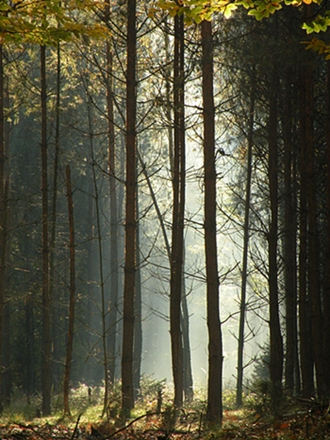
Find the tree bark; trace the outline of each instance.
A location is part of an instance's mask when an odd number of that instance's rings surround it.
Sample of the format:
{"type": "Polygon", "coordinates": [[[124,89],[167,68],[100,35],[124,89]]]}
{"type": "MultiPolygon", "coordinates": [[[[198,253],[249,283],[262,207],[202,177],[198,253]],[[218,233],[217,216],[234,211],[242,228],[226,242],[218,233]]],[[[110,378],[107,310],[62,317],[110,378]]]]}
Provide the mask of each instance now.
{"type": "MultiPolygon", "coordinates": [[[[136,236],[136,265],[135,288],[134,311],[134,337],[133,360],[133,371],[134,393],[134,401],[139,396],[140,390],[141,367],[142,353],[142,344],[143,340],[142,331],[142,293],[141,289],[140,250],[140,241],[139,224],[137,221],[136,236]]],[[[139,219],[139,196],[138,185],[136,185],[136,218],[139,219]]]]}
{"type": "MultiPolygon", "coordinates": [[[[330,60],[327,63],[327,103],[326,126],[326,165],[327,163],[326,172],[326,190],[327,212],[327,245],[325,255],[325,276],[324,299],[324,317],[330,317],[330,60]]],[[[324,319],[324,339],[323,343],[324,351],[324,365],[330,365],[330,319],[324,319]]],[[[326,375],[327,379],[327,398],[330,398],[330,379],[329,375],[326,375]]]]}
{"type": "Polygon", "coordinates": [[[279,405],[282,393],[283,355],[283,343],[280,325],[279,310],[278,283],[277,251],[278,235],[278,162],[277,139],[277,90],[278,86],[277,67],[274,65],[274,71],[270,86],[269,100],[268,143],[269,147],[268,164],[268,171],[271,215],[270,220],[270,227],[268,236],[269,256],[269,316],[270,338],[270,377],[272,385],[272,399],[273,409],[276,411],[279,405]]]}
{"type": "MultiPolygon", "coordinates": [[[[106,92],[107,104],[108,134],[108,164],[109,182],[110,204],[110,289],[109,312],[108,352],[109,374],[109,380],[112,385],[115,378],[117,329],[118,309],[118,291],[119,287],[118,278],[118,216],[117,199],[116,176],[116,152],[115,133],[114,116],[113,93],[113,66],[112,45],[112,41],[107,41],[106,46],[107,68],[107,88],[106,92]]],[[[106,14],[106,23],[109,23],[110,16],[111,0],[106,0],[107,7],[106,14]]]]}
{"type": "Polygon", "coordinates": [[[173,208],[172,231],[171,270],[170,315],[170,326],[172,357],[172,365],[174,385],[174,404],[176,408],[181,407],[183,402],[183,357],[182,338],[180,320],[181,322],[181,296],[182,282],[183,248],[184,215],[185,203],[185,137],[184,114],[184,33],[183,16],[175,16],[174,31],[174,156],[173,179],[173,208]]]}
{"type": "Polygon", "coordinates": [[[204,20],[201,24],[202,46],[202,75],[203,97],[204,137],[204,218],[205,240],[206,276],[207,302],[207,321],[209,341],[208,346],[208,389],[207,418],[210,423],[222,423],[222,377],[223,359],[222,338],[219,305],[219,283],[217,253],[216,202],[216,176],[215,153],[215,116],[213,86],[213,64],[212,41],[212,28],[211,23],[204,20]]]}
{"type": "Polygon", "coordinates": [[[323,317],[321,300],[320,281],[320,277],[319,236],[317,218],[316,175],[314,164],[314,95],[314,83],[313,72],[314,64],[310,58],[304,71],[305,77],[305,114],[306,118],[305,127],[306,171],[307,175],[307,192],[308,214],[308,291],[311,303],[312,342],[315,366],[317,389],[318,397],[323,398],[327,395],[326,386],[326,371],[324,363],[323,348],[323,317]]]}
{"type": "Polygon", "coordinates": [[[46,79],[46,50],[45,46],[41,46],[40,52],[41,72],[41,150],[42,172],[42,243],[43,265],[42,297],[43,301],[43,363],[42,396],[42,410],[43,416],[50,415],[51,411],[51,318],[49,288],[49,253],[48,230],[48,179],[47,156],[47,102],[46,79]]]}
{"type": "Polygon", "coordinates": [[[126,212],[125,235],[125,265],[124,270],[125,274],[124,287],[123,310],[123,334],[122,357],[122,415],[125,417],[129,416],[131,410],[134,406],[133,362],[134,328],[134,308],[135,286],[136,258],[136,0],[127,0],[127,60],[126,83],[126,212]]]}
{"type": "Polygon", "coordinates": [[[64,414],[70,415],[69,400],[69,387],[71,366],[73,347],[74,326],[75,308],[75,244],[74,223],[73,200],[72,196],[71,177],[70,166],[67,164],[66,171],[67,197],[68,199],[68,210],[70,238],[69,246],[70,250],[70,294],[69,317],[66,358],[64,381],[64,414]]]}
{"type": "Polygon", "coordinates": [[[307,158],[305,145],[306,125],[305,105],[306,93],[306,86],[304,76],[304,66],[300,66],[300,90],[299,97],[300,123],[299,127],[300,135],[299,143],[300,151],[300,188],[299,211],[299,284],[298,288],[299,296],[299,325],[300,347],[300,357],[302,384],[302,397],[309,398],[314,395],[313,362],[313,355],[311,337],[311,321],[309,297],[307,289],[307,158]]]}
{"type": "Polygon", "coordinates": [[[255,65],[253,68],[251,75],[251,89],[249,115],[248,136],[247,140],[248,144],[247,169],[247,175],[245,195],[244,231],[243,246],[243,254],[241,287],[240,310],[238,344],[237,376],[236,405],[238,407],[242,406],[243,380],[243,374],[244,366],[243,362],[244,348],[244,338],[245,333],[244,329],[245,325],[246,307],[246,290],[248,274],[247,275],[248,263],[248,255],[249,237],[250,233],[249,228],[250,204],[251,192],[252,166],[253,131],[254,121],[255,91],[255,85],[256,81],[255,74],[255,65]]]}
{"type": "Polygon", "coordinates": [[[294,180],[296,177],[294,172],[295,168],[294,163],[295,159],[293,154],[292,131],[292,101],[293,97],[291,83],[291,79],[293,72],[287,70],[285,93],[284,112],[282,121],[284,145],[284,246],[283,251],[284,271],[285,293],[285,306],[286,310],[285,319],[286,325],[285,388],[288,394],[291,396],[300,389],[299,373],[299,366],[297,362],[298,356],[297,312],[297,273],[296,250],[297,234],[296,207],[296,200],[297,194],[294,180]]]}
{"type": "MultiPolygon", "coordinates": [[[[5,292],[6,260],[6,240],[5,236],[6,232],[6,217],[5,210],[6,206],[5,199],[5,174],[4,170],[5,160],[5,151],[4,128],[4,81],[3,58],[3,48],[0,44],[0,394],[2,394],[2,379],[3,375],[2,370],[2,364],[3,318],[5,292]]],[[[0,409],[0,414],[2,411],[2,400],[1,398],[0,409]]]]}

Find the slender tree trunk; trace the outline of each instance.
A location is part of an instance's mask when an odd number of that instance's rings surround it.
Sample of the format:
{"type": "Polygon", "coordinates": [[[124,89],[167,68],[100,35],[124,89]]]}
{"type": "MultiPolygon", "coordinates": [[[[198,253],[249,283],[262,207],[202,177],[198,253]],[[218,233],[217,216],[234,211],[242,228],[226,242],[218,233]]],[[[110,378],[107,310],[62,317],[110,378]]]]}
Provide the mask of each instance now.
{"type": "MultiPolygon", "coordinates": [[[[110,292],[109,315],[108,350],[109,372],[109,381],[113,384],[115,378],[117,329],[118,309],[118,216],[117,199],[116,176],[116,156],[115,133],[114,116],[113,93],[113,66],[112,45],[111,41],[107,41],[106,45],[107,67],[107,107],[108,129],[108,163],[109,181],[110,203],[110,292]]],[[[106,23],[110,18],[111,1],[107,0],[106,23]]]]}
{"type": "Polygon", "coordinates": [[[243,249],[243,255],[241,287],[240,312],[238,346],[237,377],[236,402],[236,406],[239,407],[242,405],[243,382],[243,378],[244,362],[243,364],[245,330],[246,302],[246,292],[248,273],[247,274],[248,264],[248,257],[249,235],[250,234],[249,227],[250,204],[251,192],[252,164],[253,131],[254,121],[255,91],[255,85],[256,81],[255,74],[255,65],[253,68],[251,75],[251,89],[249,115],[248,138],[247,174],[245,198],[244,228],[243,249]]]}
{"type": "Polygon", "coordinates": [[[314,82],[313,73],[314,63],[308,59],[308,63],[304,71],[305,75],[306,95],[305,99],[306,121],[305,143],[306,155],[307,189],[308,215],[308,289],[311,305],[312,340],[316,378],[318,397],[323,399],[326,395],[326,371],[324,363],[323,348],[323,318],[320,285],[319,236],[317,220],[316,173],[314,167],[314,82]]]}
{"type": "MultiPolygon", "coordinates": [[[[140,255],[140,241],[139,224],[137,221],[136,236],[136,273],[135,282],[134,319],[134,338],[133,361],[133,371],[134,393],[134,399],[138,398],[140,391],[141,365],[142,349],[142,298],[141,286],[140,255]]],[[[136,218],[139,219],[139,194],[138,185],[136,185],[136,218]]]]}
{"type": "Polygon", "coordinates": [[[309,297],[307,290],[307,158],[305,145],[306,127],[305,101],[306,97],[306,86],[304,76],[305,67],[301,65],[300,78],[300,91],[299,95],[300,121],[300,125],[299,129],[300,133],[300,188],[299,221],[300,226],[299,231],[299,325],[300,347],[300,358],[302,381],[302,394],[304,398],[311,398],[314,394],[313,365],[313,355],[311,339],[311,321],[309,297]]]}
{"type": "Polygon", "coordinates": [[[223,358],[222,338],[219,305],[219,283],[217,253],[216,200],[216,175],[215,152],[215,116],[213,86],[213,71],[212,28],[211,23],[207,21],[201,22],[202,44],[202,74],[203,96],[204,136],[204,210],[205,248],[207,288],[207,320],[209,340],[208,351],[208,389],[207,418],[210,423],[222,423],[222,380],[223,358]]]}
{"type": "Polygon", "coordinates": [[[127,61],[126,84],[126,198],[125,250],[125,273],[124,288],[123,311],[123,334],[122,357],[122,412],[124,417],[128,416],[134,405],[133,362],[134,328],[134,308],[135,286],[136,258],[136,0],[127,0],[127,61]]]}
{"type": "Polygon", "coordinates": [[[67,164],[66,171],[67,197],[68,199],[68,214],[69,220],[70,242],[70,295],[69,318],[67,345],[65,369],[64,382],[64,392],[63,396],[64,400],[64,414],[70,415],[69,400],[69,388],[71,365],[72,360],[74,328],[75,306],[75,246],[74,223],[73,203],[71,183],[71,177],[70,166],[67,164]]]}
{"type": "Polygon", "coordinates": [[[181,299],[182,277],[183,253],[184,212],[185,202],[185,138],[184,115],[184,37],[183,16],[175,16],[174,33],[174,157],[173,180],[173,209],[172,232],[171,271],[170,314],[170,326],[172,357],[172,365],[174,384],[174,405],[178,408],[182,406],[183,400],[183,362],[182,339],[181,328],[180,324],[181,318],[181,299]]]}
{"type": "Polygon", "coordinates": [[[42,287],[43,309],[43,364],[42,395],[42,410],[43,416],[50,415],[51,411],[51,320],[49,288],[49,254],[48,231],[48,191],[47,150],[47,102],[46,79],[46,50],[45,46],[41,46],[41,115],[42,119],[41,124],[41,149],[42,171],[42,238],[43,260],[43,280],[42,287]]]}
{"type": "Polygon", "coordinates": [[[285,91],[285,105],[282,123],[283,128],[284,150],[284,247],[283,251],[284,269],[285,295],[285,303],[286,313],[285,318],[286,324],[285,389],[291,397],[299,388],[299,382],[296,382],[299,365],[297,364],[298,352],[297,317],[297,273],[296,252],[297,230],[296,213],[294,200],[297,196],[293,179],[293,163],[294,159],[292,141],[292,91],[291,82],[292,72],[287,70],[287,77],[285,91]]]}
{"type": "Polygon", "coordinates": [[[93,130],[91,106],[92,105],[90,97],[88,95],[88,119],[89,123],[90,145],[92,168],[92,175],[94,190],[96,225],[98,249],[100,285],[101,297],[101,326],[103,361],[103,376],[105,389],[104,392],[104,401],[102,415],[104,415],[108,406],[109,383],[108,378],[108,369],[107,346],[107,317],[106,319],[107,312],[105,294],[105,286],[103,252],[101,217],[100,194],[97,180],[96,169],[96,164],[94,148],[94,134],[93,130]]]}
{"type": "Polygon", "coordinates": [[[282,394],[283,355],[283,343],[280,325],[279,310],[278,281],[277,251],[278,237],[278,162],[277,139],[277,90],[278,86],[277,67],[275,66],[272,80],[270,87],[269,100],[268,143],[269,147],[268,164],[269,189],[270,195],[270,209],[271,213],[270,224],[270,228],[268,237],[269,255],[269,316],[270,338],[270,377],[272,385],[272,400],[273,408],[276,412],[278,408],[282,394]]]}
{"type": "MultiPolygon", "coordinates": [[[[326,189],[327,211],[327,243],[325,255],[325,277],[324,300],[324,317],[330,317],[330,60],[327,63],[327,108],[326,131],[326,152],[327,174],[326,189]]],[[[330,365],[330,319],[324,319],[324,339],[323,343],[324,349],[324,365],[330,365]]],[[[327,380],[327,398],[330,398],[330,376],[326,374],[327,380]]]]}
{"type": "Polygon", "coordinates": [[[53,352],[53,358],[52,367],[54,382],[54,389],[57,393],[59,384],[62,374],[60,367],[61,363],[61,339],[57,327],[59,308],[59,302],[54,297],[55,272],[54,268],[55,260],[56,232],[57,200],[58,173],[60,150],[60,101],[61,79],[61,50],[60,45],[58,42],[57,50],[56,90],[55,117],[55,144],[53,172],[53,185],[51,217],[51,225],[49,251],[49,295],[52,308],[52,328],[53,352]]]}
{"type": "Polygon", "coordinates": [[[4,173],[5,158],[4,123],[4,81],[3,58],[3,48],[0,44],[0,395],[0,414],[3,410],[2,403],[2,379],[3,375],[2,370],[2,359],[3,323],[3,317],[5,293],[6,261],[6,240],[5,236],[6,232],[5,195],[5,171],[4,173]]]}
{"type": "Polygon", "coordinates": [[[189,320],[188,305],[186,293],[185,280],[183,275],[182,284],[182,303],[181,326],[182,330],[183,352],[183,390],[186,403],[187,402],[191,402],[194,396],[193,383],[192,369],[191,362],[191,354],[189,334],[189,320]]]}
{"type": "Polygon", "coordinates": [[[35,393],[36,389],[36,383],[35,364],[36,366],[35,357],[35,341],[34,337],[35,333],[34,304],[33,298],[31,294],[26,296],[25,305],[25,337],[27,353],[26,371],[27,385],[27,391],[26,389],[28,399],[35,393]]]}

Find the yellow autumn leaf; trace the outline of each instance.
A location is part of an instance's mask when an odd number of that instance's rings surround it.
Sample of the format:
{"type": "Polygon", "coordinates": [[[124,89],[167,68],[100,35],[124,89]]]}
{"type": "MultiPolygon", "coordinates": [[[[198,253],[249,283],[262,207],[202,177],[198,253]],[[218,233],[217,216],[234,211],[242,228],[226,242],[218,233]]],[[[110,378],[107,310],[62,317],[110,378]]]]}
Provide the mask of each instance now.
{"type": "Polygon", "coordinates": [[[303,2],[304,3],[308,5],[312,3],[314,1],[312,0],[302,0],[303,2]]]}

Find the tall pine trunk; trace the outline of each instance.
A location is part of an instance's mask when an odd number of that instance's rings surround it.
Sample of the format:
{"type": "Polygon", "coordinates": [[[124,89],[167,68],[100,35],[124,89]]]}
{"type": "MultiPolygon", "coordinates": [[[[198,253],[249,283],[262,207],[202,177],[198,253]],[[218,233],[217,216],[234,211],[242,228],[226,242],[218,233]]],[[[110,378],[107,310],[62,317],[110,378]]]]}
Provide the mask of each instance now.
{"type": "Polygon", "coordinates": [[[127,60],[126,83],[126,205],[125,242],[125,264],[124,271],[125,275],[124,284],[123,313],[123,333],[122,356],[122,413],[124,417],[129,416],[131,410],[134,406],[133,362],[134,328],[134,308],[135,286],[136,258],[136,0],[127,0],[127,60]]]}
{"type": "MultiPolygon", "coordinates": [[[[327,217],[327,242],[326,240],[327,245],[325,255],[325,275],[324,302],[324,316],[329,317],[330,315],[330,60],[327,63],[327,107],[326,130],[326,161],[327,165],[326,184],[327,217]]],[[[330,365],[330,319],[324,319],[324,339],[323,343],[324,347],[324,361],[325,365],[330,365]]],[[[327,374],[327,398],[330,398],[330,376],[327,374]]]]}
{"type": "Polygon", "coordinates": [[[2,411],[2,379],[3,375],[2,370],[2,364],[3,318],[5,291],[6,243],[5,235],[6,231],[5,198],[5,175],[4,171],[5,157],[4,123],[4,81],[3,58],[3,48],[0,44],[0,398],[0,414],[2,411]]]}
{"type": "MultiPolygon", "coordinates": [[[[109,382],[113,385],[115,377],[116,357],[117,326],[118,312],[118,291],[119,287],[118,276],[118,216],[116,178],[116,152],[115,133],[114,116],[113,93],[113,66],[112,41],[107,41],[106,45],[107,69],[107,88],[106,92],[107,104],[108,134],[108,164],[109,182],[110,204],[110,289],[109,312],[108,350],[109,376],[109,382]]],[[[106,19],[106,23],[109,21],[111,4],[110,0],[107,0],[106,19]]]]}
{"type": "Polygon", "coordinates": [[[314,64],[312,59],[308,59],[304,72],[305,76],[305,132],[306,164],[307,182],[308,224],[308,290],[311,307],[312,342],[315,366],[315,374],[317,387],[318,397],[323,399],[326,395],[326,371],[324,363],[323,348],[323,318],[321,298],[320,279],[319,235],[317,218],[318,214],[317,209],[317,202],[316,173],[314,165],[315,158],[314,153],[314,81],[313,74],[314,64]]]}
{"type": "Polygon", "coordinates": [[[255,95],[255,87],[256,83],[255,72],[255,67],[254,65],[251,74],[251,87],[250,102],[249,115],[248,136],[247,140],[248,144],[247,163],[247,174],[245,196],[244,228],[243,245],[243,260],[242,267],[241,288],[240,309],[239,328],[238,343],[237,378],[236,401],[236,406],[239,407],[242,405],[243,381],[243,375],[244,365],[243,361],[244,349],[245,327],[246,307],[246,291],[248,275],[248,255],[249,237],[250,233],[249,228],[250,204],[251,192],[252,166],[252,157],[254,117],[255,95]]]}
{"type": "Polygon", "coordinates": [[[51,411],[51,314],[50,305],[49,282],[49,252],[48,229],[48,180],[47,157],[47,102],[46,79],[46,50],[45,46],[41,46],[40,51],[41,81],[41,147],[42,179],[42,238],[43,274],[42,288],[43,310],[43,358],[42,381],[42,410],[43,416],[50,415],[51,411]]]}
{"type": "Polygon", "coordinates": [[[307,288],[307,157],[305,145],[306,127],[305,101],[306,97],[305,70],[304,64],[300,68],[300,78],[299,82],[300,88],[299,98],[300,120],[299,128],[300,134],[299,144],[300,150],[299,164],[300,166],[300,180],[299,213],[299,284],[298,288],[299,296],[299,328],[301,373],[302,383],[302,397],[309,398],[314,395],[313,362],[313,353],[312,348],[310,303],[307,288]]]}
{"type": "Polygon", "coordinates": [[[285,92],[284,112],[282,120],[284,147],[284,246],[283,251],[285,294],[285,312],[286,334],[285,377],[285,388],[288,394],[292,396],[295,392],[299,392],[300,388],[300,377],[298,361],[297,309],[297,274],[296,251],[297,231],[296,206],[296,200],[297,194],[295,180],[295,158],[293,153],[292,130],[293,132],[292,119],[292,104],[293,96],[291,84],[291,78],[293,73],[290,69],[287,73],[285,92]]]}
{"type": "Polygon", "coordinates": [[[216,175],[215,152],[215,115],[213,85],[213,62],[212,39],[212,27],[210,22],[204,20],[201,24],[202,46],[202,75],[203,97],[204,137],[204,218],[205,240],[206,277],[207,301],[208,351],[208,391],[207,418],[210,423],[222,423],[222,380],[223,358],[222,338],[219,305],[219,283],[217,253],[216,200],[216,175]]]}
{"type": "Polygon", "coordinates": [[[172,365],[174,384],[174,404],[177,408],[183,405],[183,355],[181,325],[181,311],[183,252],[184,217],[185,197],[185,137],[184,114],[184,33],[183,16],[175,16],[174,31],[174,155],[173,178],[173,209],[172,232],[171,271],[170,314],[170,326],[172,357],[172,365]]]}
{"type": "Polygon", "coordinates": [[[69,263],[70,271],[70,282],[69,319],[67,341],[66,360],[65,364],[64,387],[63,399],[64,401],[64,414],[70,415],[69,398],[69,387],[72,358],[73,346],[74,327],[75,305],[75,243],[74,224],[73,201],[72,194],[71,175],[70,166],[67,164],[66,171],[66,181],[67,189],[68,207],[69,229],[69,233],[70,265],[69,263]]]}
{"type": "Polygon", "coordinates": [[[277,97],[278,85],[277,66],[274,64],[273,76],[271,80],[269,96],[268,144],[269,148],[268,159],[268,170],[270,201],[270,227],[268,236],[269,268],[269,317],[270,339],[270,377],[272,385],[272,399],[273,409],[276,411],[279,405],[282,393],[283,355],[283,343],[280,324],[278,281],[278,267],[277,262],[278,240],[278,160],[277,137],[277,97]]]}

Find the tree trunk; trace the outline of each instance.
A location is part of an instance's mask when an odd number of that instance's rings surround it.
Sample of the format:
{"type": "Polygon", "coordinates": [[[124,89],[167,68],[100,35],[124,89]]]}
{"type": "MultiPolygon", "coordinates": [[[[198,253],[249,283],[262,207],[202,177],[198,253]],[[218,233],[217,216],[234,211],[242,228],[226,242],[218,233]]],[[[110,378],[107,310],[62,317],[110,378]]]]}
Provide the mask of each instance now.
{"type": "MultiPolygon", "coordinates": [[[[0,368],[0,392],[2,395],[2,379],[3,375],[2,370],[2,352],[3,330],[3,317],[5,293],[6,259],[6,240],[5,236],[6,232],[5,195],[5,175],[4,171],[5,157],[4,125],[4,82],[3,59],[3,48],[0,44],[0,368]]],[[[0,401],[0,414],[3,410],[2,403],[2,398],[0,401]]]]}
{"type": "Polygon", "coordinates": [[[46,79],[46,50],[45,46],[41,46],[41,98],[41,150],[42,172],[42,230],[43,278],[42,287],[43,309],[43,360],[42,393],[42,412],[43,416],[50,415],[51,411],[51,320],[49,288],[49,254],[48,231],[48,191],[47,150],[47,102],[46,79]]]}
{"type": "Polygon", "coordinates": [[[101,302],[101,337],[103,360],[103,376],[105,389],[104,392],[104,400],[102,416],[105,414],[108,404],[108,392],[109,388],[108,377],[107,341],[107,320],[106,316],[107,314],[105,292],[105,281],[103,265],[104,265],[103,256],[103,247],[102,234],[101,217],[100,194],[98,186],[96,171],[96,163],[94,149],[94,136],[92,119],[92,113],[91,109],[92,101],[90,96],[88,96],[88,120],[89,124],[90,146],[92,166],[92,174],[94,190],[95,209],[96,221],[96,231],[98,247],[99,272],[100,280],[101,302]]]}
{"type": "Polygon", "coordinates": [[[251,89],[249,115],[248,138],[247,177],[246,183],[245,202],[244,225],[243,252],[243,256],[241,286],[240,313],[239,327],[238,346],[237,376],[236,405],[238,407],[242,406],[243,380],[244,363],[243,362],[245,333],[244,329],[245,325],[246,305],[246,294],[248,261],[249,231],[250,200],[251,196],[252,161],[253,134],[254,118],[255,92],[255,85],[256,81],[255,74],[255,65],[253,68],[251,75],[251,89]]]}
{"type": "Polygon", "coordinates": [[[222,379],[223,357],[222,338],[219,308],[219,283],[217,253],[216,202],[216,176],[215,153],[215,116],[213,86],[213,71],[212,28],[211,23],[207,21],[201,22],[202,44],[202,74],[203,96],[204,138],[204,216],[205,244],[207,304],[207,321],[209,341],[208,350],[208,389],[207,418],[210,423],[222,423],[222,379]]]}
{"type": "MultiPolygon", "coordinates": [[[[116,355],[117,326],[118,312],[118,291],[119,287],[118,278],[118,218],[117,199],[116,176],[116,153],[115,134],[114,117],[113,94],[113,67],[112,44],[110,40],[106,44],[107,68],[107,92],[106,90],[107,102],[108,134],[108,164],[109,182],[110,204],[110,291],[109,314],[108,351],[109,375],[109,380],[112,385],[115,379],[116,355]]],[[[107,0],[107,9],[106,22],[109,22],[110,14],[111,1],[107,0]]]]}
{"type": "MultiPolygon", "coordinates": [[[[141,364],[142,352],[142,301],[141,283],[140,256],[140,241],[139,224],[137,221],[136,236],[136,266],[135,289],[134,310],[134,337],[133,360],[133,371],[134,393],[134,400],[136,400],[140,393],[141,364]]],[[[139,219],[139,208],[138,185],[136,185],[136,218],[139,219]]]]}
{"type": "Polygon", "coordinates": [[[326,373],[323,354],[323,317],[321,301],[320,280],[319,236],[317,220],[316,173],[314,167],[314,83],[313,72],[314,64],[310,58],[304,71],[305,77],[305,114],[306,118],[305,133],[306,164],[307,180],[308,225],[308,291],[311,303],[312,342],[314,358],[318,397],[323,399],[326,395],[326,373]]]}
{"type": "Polygon", "coordinates": [[[61,80],[61,52],[60,43],[58,43],[57,48],[56,91],[55,116],[55,148],[54,155],[53,178],[51,220],[50,242],[49,249],[49,294],[52,311],[52,331],[53,351],[52,368],[54,383],[54,392],[56,393],[58,390],[62,375],[61,367],[61,338],[58,329],[58,324],[59,302],[54,297],[55,271],[55,257],[56,235],[57,204],[58,186],[58,174],[60,151],[60,102],[61,80]]]}
{"type": "Polygon", "coordinates": [[[296,384],[297,374],[299,370],[299,365],[297,364],[298,352],[297,317],[297,273],[296,252],[297,232],[296,209],[296,199],[295,176],[293,172],[295,158],[293,154],[292,135],[293,128],[292,123],[292,102],[293,98],[292,93],[291,80],[293,72],[287,70],[287,75],[285,91],[284,113],[282,119],[284,146],[284,246],[283,251],[284,271],[285,293],[285,306],[286,338],[285,389],[290,396],[299,390],[299,380],[296,384]]]}
{"type": "MultiPolygon", "coordinates": [[[[325,255],[325,277],[324,300],[324,317],[330,317],[330,60],[327,63],[327,108],[326,131],[326,161],[327,165],[326,170],[326,179],[327,177],[326,186],[327,216],[327,243],[325,255]]],[[[323,343],[324,349],[324,365],[330,365],[330,319],[324,319],[324,339],[323,343]]],[[[330,376],[327,374],[327,398],[330,398],[330,376]]]]}
{"type": "Polygon", "coordinates": [[[185,282],[184,276],[183,275],[182,284],[182,303],[181,325],[182,331],[183,353],[183,390],[184,394],[185,402],[191,402],[194,396],[192,371],[191,360],[190,340],[189,335],[189,318],[188,305],[186,293],[185,282]]]}
{"type": "Polygon", "coordinates": [[[299,285],[298,289],[299,293],[299,325],[300,347],[300,358],[302,382],[302,397],[309,398],[314,395],[313,364],[313,355],[311,337],[311,321],[309,297],[307,290],[307,160],[305,144],[306,128],[305,101],[306,97],[305,70],[304,66],[301,66],[300,77],[300,91],[299,95],[300,121],[299,132],[300,130],[300,187],[299,220],[300,227],[299,230],[299,285]]]}
{"type": "Polygon", "coordinates": [[[70,415],[69,400],[69,386],[72,357],[73,345],[74,326],[75,306],[75,248],[74,225],[73,200],[72,196],[70,167],[68,164],[66,170],[66,181],[67,187],[68,209],[69,225],[70,237],[70,241],[69,245],[70,249],[70,295],[69,318],[68,330],[67,345],[65,369],[64,382],[64,414],[70,415]]]}
{"type": "Polygon", "coordinates": [[[170,315],[170,326],[172,357],[172,365],[174,385],[174,404],[176,408],[181,407],[183,402],[183,362],[182,339],[181,328],[180,324],[181,318],[181,300],[182,278],[183,252],[184,213],[185,201],[185,137],[184,114],[184,35],[183,16],[176,16],[174,26],[174,134],[174,157],[173,180],[173,208],[172,231],[171,272],[170,315]]]}
{"type": "Polygon", "coordinates": [[[135,286],[136,258],[136,0],[127,0],[127,61],[126,84],[126,213],[125,236],[125,265],[124,269],[125,273],[123,307],[123,334],[122,357],[122,415],[125,417],[129,416],[131,410],[134,406],[133,362],[134,326],[134,308],[135,286]]]}
{"type": "Polygon", "coordinates": [[[278,285],[277,250],[278,234],[278,162],[277,139],[277,90],[278,86],[277,67],[275,66],[269,94],[269,115],[268,128],[269,142],[268,140],[269,150],[268,174],[269,180],[270,206],[271,215],[268,239],[269,251],[269,316],[270,338],[270,377],[272,385],[272,400],[273,408],[276,412],[278,408],[282,394],[283,355],[283,344],[280,325],[279,310],[278,285]]]}

